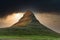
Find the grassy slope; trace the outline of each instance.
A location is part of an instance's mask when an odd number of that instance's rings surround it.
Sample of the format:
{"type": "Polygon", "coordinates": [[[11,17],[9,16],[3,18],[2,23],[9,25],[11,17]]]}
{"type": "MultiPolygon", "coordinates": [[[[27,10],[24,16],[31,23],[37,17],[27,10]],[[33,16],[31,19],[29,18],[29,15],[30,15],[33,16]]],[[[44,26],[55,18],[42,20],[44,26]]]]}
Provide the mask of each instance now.
{"type": "Polygon", "coordinates": [[[60,40],[60,35],[53,32],[51,33],[48,32],[48,30],[37,28],[39,27],[34,28],[36,27],[27,27],[23,28],[8,28],[4,29],[6,28],[0,29],[0,39],[3,40],[60,40]],[[44,31],[43,32],[43,30],[44,30],[44,31]]]}
{"type": "Polygon", "coordinates": [[[39,25],[35,24],[30,25],[32,24],[28,25],[27,27],[15,27],[11,28],[13,27],[9,28],[1,28],[0,31],[0,36],[5,36],[3,35],[8,36],[15,36],[28,35],[34,35],[47,36],[56,37],[60,37],[60,34],[57,33],[49,29],[44,26],[43,26],[39,24],[39,25]],[[40,27],[38,26],[40,25],[40,27]]]}
{"type": "Polygon", "coordinates": [[[25,28],[9,28],[3,29],[5,28],[1,29],[0,30],[0,36],[18,36],[27,35],[31,36],[29,35],[35,35],[44,36],[57,37],[57,38],[60,37],[60,35],[56,33],[52,32],[52,33],[47,30],[43,29],[41,29],[33,27],[29,27],[25,28]]]}

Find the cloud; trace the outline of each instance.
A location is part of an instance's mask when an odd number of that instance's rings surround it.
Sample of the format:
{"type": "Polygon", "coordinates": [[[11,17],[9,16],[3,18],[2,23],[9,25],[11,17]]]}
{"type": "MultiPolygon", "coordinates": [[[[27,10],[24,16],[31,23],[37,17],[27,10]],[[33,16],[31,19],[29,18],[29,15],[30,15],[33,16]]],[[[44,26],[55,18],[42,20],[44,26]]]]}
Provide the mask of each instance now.
{"type": "Polygon", "coordinates": [[[13,0],[15,1],[11,0],[0,0],[0,17],[4,17],[5,16],[13,13],[14,12],[22,11],[28,9],[33,9],[33,11],[39,12],[43,11],[41,12],[60,12],[60,1],[58,0],[13,0]]]}

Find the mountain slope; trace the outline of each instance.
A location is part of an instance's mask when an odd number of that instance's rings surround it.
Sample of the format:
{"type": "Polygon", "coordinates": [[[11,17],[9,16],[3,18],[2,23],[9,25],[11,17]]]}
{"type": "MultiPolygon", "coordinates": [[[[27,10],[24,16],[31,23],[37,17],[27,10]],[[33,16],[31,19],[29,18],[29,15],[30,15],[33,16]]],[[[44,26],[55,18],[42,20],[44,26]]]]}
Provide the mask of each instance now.
{"type": "Polygon", "coordinates": [[[32,12],[28,10],[27,12],[26,10],[26,12],[22,18],[15,24],[12,26],[21,26],[19,27],[24,26],[24,27],[30,24],[31,23],[36,24],[34,23],[39,23],[38,20],[37,20],[32,12]]]}
{"type": "Polygon", "coordinates": [[[27,10],[24,15],[21,19],[22,20],[20,20],[15,24],[11,27],[13,28],[17,28],[21,30],[24,30],[23,33],[28,34],[46,34],[44,35],[53,34],[57,34],[57,33],[50,29],[46,27],[40,23],[39,22],[35,17],[33,13],[29,10],[27,10]],[[24,33],[24,31],[25,31],[25,32],[24,33]]]}
{"type": "Polygon", "coordinates": [[[49,36],[59,37],[60,35],[60,34],[59,34],[48,28],[43,25],[37,20],[32,12],[28,10],[29,11],[26,11],[23,17],[16,23],[10,27],[8,28],[0,28],[0,35],[20,35],[18,36],[23,35],[36,35],[49,36]]]}

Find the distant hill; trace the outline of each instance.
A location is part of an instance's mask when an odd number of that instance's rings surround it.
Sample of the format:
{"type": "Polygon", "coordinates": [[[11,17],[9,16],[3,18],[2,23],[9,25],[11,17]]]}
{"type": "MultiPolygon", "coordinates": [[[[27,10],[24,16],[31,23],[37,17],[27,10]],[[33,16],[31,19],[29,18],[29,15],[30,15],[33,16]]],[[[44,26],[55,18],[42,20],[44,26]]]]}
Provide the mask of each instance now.
{"type": "Polygon", "coordinates": [[[59,34],[52,30],[46,27],[37,20],[34,15],[30,10],[27,10],[22,18],[16,23],[9,28],[0,28],[0,34],[3,35],[1,34],[8,35],[39,35],[52,36],[57,36],[57,38],[60,34],[59,34]]]}

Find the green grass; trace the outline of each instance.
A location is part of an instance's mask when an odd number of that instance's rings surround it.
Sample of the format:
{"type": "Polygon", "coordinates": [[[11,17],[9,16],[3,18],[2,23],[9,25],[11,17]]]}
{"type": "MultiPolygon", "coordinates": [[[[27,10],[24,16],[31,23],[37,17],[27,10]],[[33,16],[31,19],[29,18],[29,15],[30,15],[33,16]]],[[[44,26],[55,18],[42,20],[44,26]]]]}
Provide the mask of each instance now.
{"type": "Polygon", "coordinates": [[[0,39],[5,40],[3,39],[10,40],[60,40],[60,38],[48,36],[44,36],[34,35],[22,35],[20,36],[0,36],[0,39]]]}
{"type": "Polygon", "coordinates": [[[60,34],[57,33],[51,30],[43,28],[39,28],[37,25],[36,27],[32,27],[22,28],[8,28],[2,29],[4,28],[0,29],[0,40],[60,40],[60,34]]]}

